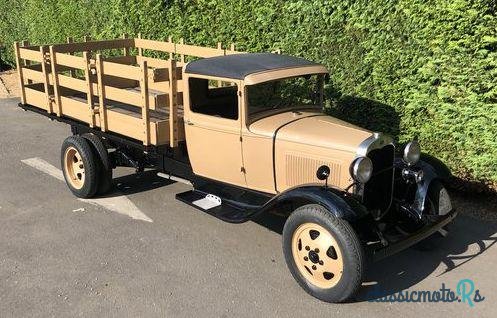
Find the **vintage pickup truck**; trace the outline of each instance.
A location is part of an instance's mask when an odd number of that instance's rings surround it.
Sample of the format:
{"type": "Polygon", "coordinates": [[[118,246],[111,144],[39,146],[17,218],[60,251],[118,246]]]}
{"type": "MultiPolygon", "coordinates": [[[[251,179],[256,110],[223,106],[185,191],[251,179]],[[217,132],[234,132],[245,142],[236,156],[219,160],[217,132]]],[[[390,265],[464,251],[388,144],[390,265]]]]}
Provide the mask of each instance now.
{"type": "Polygon", "coordinates": [[[284,257],[291,273],[302,288],[315,297],[328,302],[346,302],[359,290],[367,264],[402,250],[438,232],[445,235],[444,227],[457,215],[443,184],[451,174],[439,160],[422,154],[418,142],[414,140],[401,147],[385,134],[369,131],[325,114],[323,110],[323,84],[328,79],[325,66],[303,59],[274,53],[243,53],[230,49],[201,47],[180,43],[147,40],[140,37],[101,41],[72,42],[47,46],[15,45],[22,94],[19,106],[70,125],[72,133],[62,144],[61,164],[68,187],[78,197],[87,198],[104,194],[112,188],[112,170],[118,166],[134,167],[137,172],[154,168],[161,176],[191,183],[193,189],[177,195],[177,199],[222,220],[235,223],[247,221],[276,210],[287,218],[282,235],[284,257]]]}

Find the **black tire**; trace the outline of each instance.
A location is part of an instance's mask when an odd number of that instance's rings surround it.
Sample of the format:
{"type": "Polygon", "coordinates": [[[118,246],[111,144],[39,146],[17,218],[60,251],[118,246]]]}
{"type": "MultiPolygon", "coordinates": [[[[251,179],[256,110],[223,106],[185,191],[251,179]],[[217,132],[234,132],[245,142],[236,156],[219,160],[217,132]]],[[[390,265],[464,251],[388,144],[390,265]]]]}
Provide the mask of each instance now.
{"type": "Polygon", "coordinates": [[[329,211],[320,205],[312,204],[300,207],[291,214],[284,225],[283,234],[283,251],[287,265],[294,278],[305,291],[311,295],[323,301],[336,303],[350,300],[358,291],[361,285],[365,268],[365,257],[362,245],[355,232],[348,222],[342,219],[336,217],[329,211]],[[293,237],[300,226],[307,223],[317,224],[329,232],[336,241],[341,252],[343,263],[343,270],[339,279],[334,286],[327,288],[322,288],[315,285],[311,282],[302,274],[297,265],[293,254],[292,247],[293,237]]]}
{"type": "Polygon", "coordinates": [[[80,198],[90,198],[94,196],[98,188],[98,177],[99,161],[95,153],[89,143],[83,138],[79,136],[70,136],[64,140],[61,150],[61,165],[66,183],[73,194],[80,198]],[[66,151],[68,155],[68,158],[70,152],[76,151],[79,155],[82,162],[84,173],[84,180],[79,180],[80,186],[75,185],[76,180],[71,180],[70,174],[74,174],[68,170],[69,165],[66,162],[66,151]]]}
{"type": "Polygon", "coordinates": [[[90,144],[98,156],[99,160],[98,185],[97,194],[102,195],[108,193],[112,188],[113,171],[107,149],[104,145],[102,141],[99,137],[91,133],[87,133],[82,135],[90,144]]]}

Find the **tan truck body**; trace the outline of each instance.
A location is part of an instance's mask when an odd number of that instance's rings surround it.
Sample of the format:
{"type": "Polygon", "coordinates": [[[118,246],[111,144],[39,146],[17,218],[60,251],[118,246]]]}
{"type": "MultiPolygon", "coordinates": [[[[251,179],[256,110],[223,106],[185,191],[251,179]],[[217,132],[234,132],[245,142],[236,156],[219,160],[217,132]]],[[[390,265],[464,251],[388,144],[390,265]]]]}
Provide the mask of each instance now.
{"type": "Polygon", "coordinates": [[[457,216],[442,182],[450,179],[450,171],[438,159],[423,155],[416,140],[407,143],[400,155],[392,138],[380,133],[375,133],[322,113],[326,67],[304,59],[268,53],[241,53],[231,49],[199,47],[180,43],[124,38],[110,41],[90,41],[43,46],[15,45],[22,97],[20,107],[71,125],[72,136],[67,137],[61,147],[61,166],[69,189],[80,199],[103,195],[112,189],[112,170],[118,166],[133,167],[139,172],[154,168],[159,176],[189,183],[194,188],[176,195],[177,199],[227,222],[238,223],[259,219],[264,214],[275,211],[286,218],[282,231],[284,257],[292,275],[309,294],[327,302],[341,302],[349,299],[360,289],[367,258],[377,260],[398,252],[440,231],[457,216]],[[301,80],[305,87],[286,83],[301,80]]]}
{"type": "Polygon", "coordinates": [[[345,189],[352,181],[348,170],[360,143],[371,136],[371,132],[328,116],[305,112],[298,116],[312,116],[279,131],[274,167],[276,171],[273,175],[273,134],[278,127],[295,119],[295,113],[287,112],[271,115],[251,123],[246,112],[245,86],[285,78],[308,74],[323,74],[328,72],[323,66],[317,65],[271,70],[247,75],[244,80],[184,73],[184,67],[190,58],[206,58],[241,53],[234,50],[234,45],[230,49],[201,47],[168,41],[162,42],[137,38],[124,38],[115,40],[60,44],[44,46],[15,45],[23,104],[29,104],[57,115],[72,118],[104,132],[109,131],[141,141],[145,145],[176,147],[180,141],[187,140],[190,163],[195,174],[215,180],[268,193],[277,193],[298,185],[318,182],[315,171],[320,166],[326,164],[332,168],[331,185],[345,189]],[[229,120],[197,113],[191,111],[188,84],[189,77],[204,78],[215,84],[223,82],[236,85],[238,92],[238,120],[229,120]],[[163,59],[144,56],[144,51],[164,54],[163,59]],[[103,56],[102,51],[113,52],[112,56],[103,56]],[[116,56],[116,49],[122,54],[116,56]],[[212,150],[221,145],[222,149],[212,150]],[[243,145],[240,150],[240,139],[243,145]]]}

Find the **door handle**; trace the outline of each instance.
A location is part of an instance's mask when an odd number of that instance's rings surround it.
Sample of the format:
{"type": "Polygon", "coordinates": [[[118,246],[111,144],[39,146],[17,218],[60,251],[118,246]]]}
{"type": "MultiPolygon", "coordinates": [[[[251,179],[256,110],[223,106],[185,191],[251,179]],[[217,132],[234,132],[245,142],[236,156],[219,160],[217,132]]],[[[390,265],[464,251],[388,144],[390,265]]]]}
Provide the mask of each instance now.
{"type": "Polygon", "coordinates": [[[188,125],[192,126],[195,124],[193,122],[188,119],[186,121],[187,126],[188,125]]]}

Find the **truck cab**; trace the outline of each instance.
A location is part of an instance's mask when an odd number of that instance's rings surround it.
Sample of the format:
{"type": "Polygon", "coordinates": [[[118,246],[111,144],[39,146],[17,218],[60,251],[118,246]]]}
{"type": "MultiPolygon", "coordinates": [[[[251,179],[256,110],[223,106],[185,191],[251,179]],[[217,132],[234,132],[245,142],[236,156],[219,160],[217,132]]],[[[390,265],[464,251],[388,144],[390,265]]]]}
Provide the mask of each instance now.
{"type": "Polygon", "coordinates": [[[345,188],[352,180],[346,170],[355,156],[358,145],[373,134],[368,131],[323,114],[323,84],[327,71],[324,66],[299,58],[282,55],[261,53],[257,54],[239,54],[203,59],[188,63],[184,71],[184,79],[188,86],[184,110],[185,133],[189,156],[193,171],[196,175],[250,189],[275,194],[302,184],[319,182],[315,173],[318,167],[325,164],[333,168],[330,178],[330,185],[345,188]]]}

